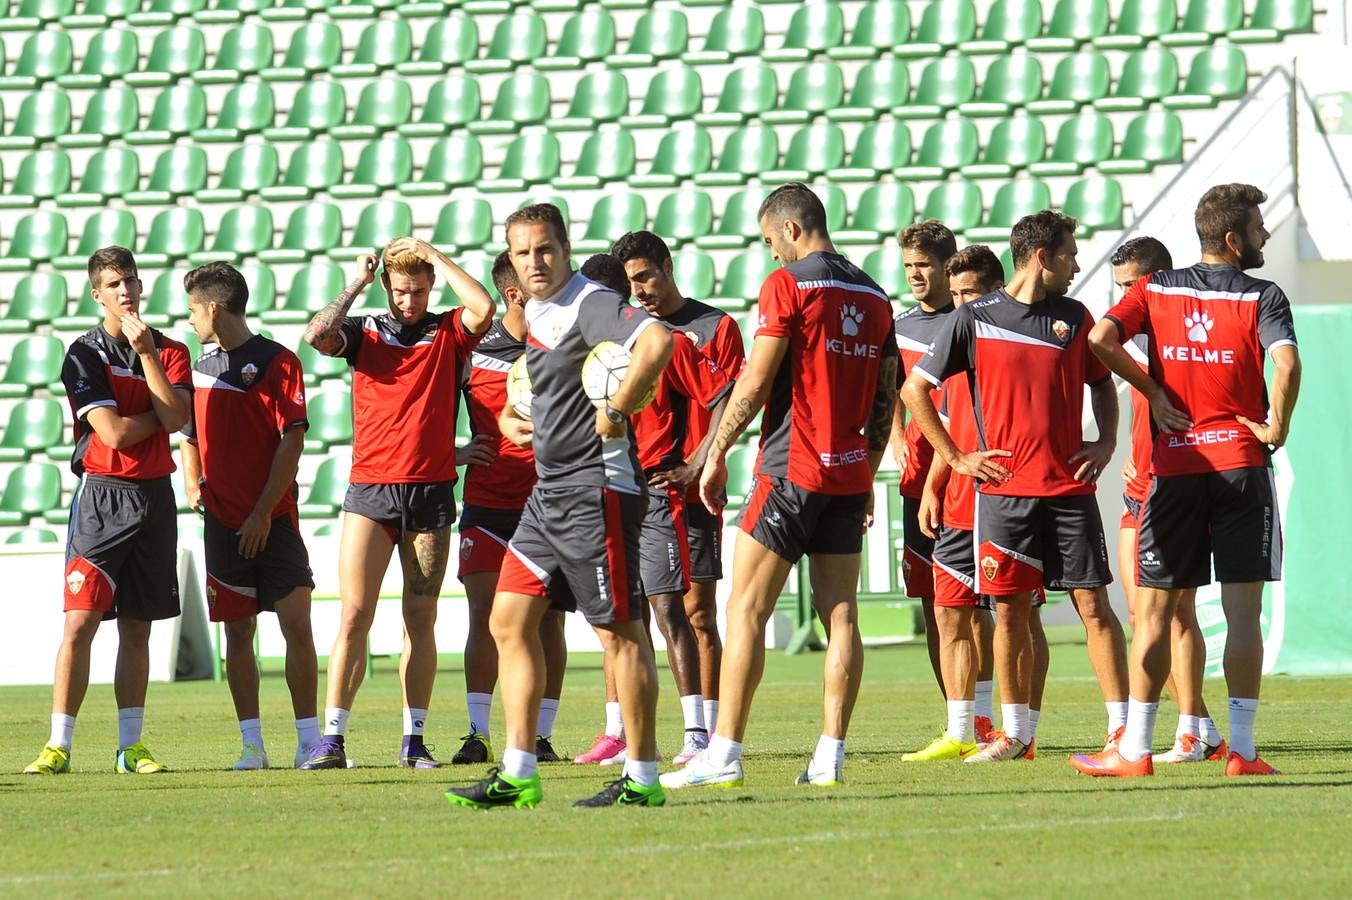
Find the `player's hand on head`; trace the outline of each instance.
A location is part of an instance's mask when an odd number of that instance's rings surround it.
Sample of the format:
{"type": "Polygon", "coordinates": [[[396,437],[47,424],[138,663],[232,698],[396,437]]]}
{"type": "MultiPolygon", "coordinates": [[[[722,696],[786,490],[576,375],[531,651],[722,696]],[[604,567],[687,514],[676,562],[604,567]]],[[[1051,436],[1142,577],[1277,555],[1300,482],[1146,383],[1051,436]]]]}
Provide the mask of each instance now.
{"type": "Polygon", "coordinates": [[[252,559],[266,545],[270,531],[271,520],[267,513],[255,510],[245,521],[237,533],[240,539],[239,546],[240,556],[245,559],[252,559]]]}
{"type": "Polygon", "coordinates": [[[972,451],[959,457],[952,467],[955,472],[983,481],[1002,483],[1012,478],[1012,472],[994,460],[1011,456],[1011,452],[1006,450],[972,451]]]}
{"type": "Polygon", "coordinates": [[[486,435],[476,435],[466,445],[456,448],[456,457],[457,465],[472,465],[487,466],[492,464],[496,459],[498,454],[495,446],[495,442],[486,435]]]}
{"type": "Polygon", "coordinates": [[[1191,420],[1186,414],[1175,407],[1162,389],[1157,387],[1150,400],[1152,418],[1161,429],[1168,433],[1173,433],[1187,431],[1193,426],[1191,420]]]}
{"type": "Polygon", "coordinates": [[[926,485],[922,492],[918,513],[918,524],[923,534],[932,539],[936,538],[940,526],[942,502],[936,491],[926,485]]]}
{"type": "Polygon", "coordinates": [[[706,508],[715,516],[721,515],[724,505],[725,491],[728,479],[728,471],[726,462],[721,456],[710,455],[700,476],[699,487],[700,498],[706,508]]]}
{"type": "Polygon", "coordinates": [[[375,274],[378,263],[378,258],[373,254],[363,254],[357,258],[355,265],[355,277],[363,282],[364,285],[369,285],[375,280],[375,274]]]}
{"type": "Polygon", "coordinates": [[[1115,448],[1115,443],[1101,440],[1086,443],[1068,460],[1073,464],[1079,462],[1075,475],[1075,480],[1085,483],[1095,482],[1109,464],[1115,448]]]}

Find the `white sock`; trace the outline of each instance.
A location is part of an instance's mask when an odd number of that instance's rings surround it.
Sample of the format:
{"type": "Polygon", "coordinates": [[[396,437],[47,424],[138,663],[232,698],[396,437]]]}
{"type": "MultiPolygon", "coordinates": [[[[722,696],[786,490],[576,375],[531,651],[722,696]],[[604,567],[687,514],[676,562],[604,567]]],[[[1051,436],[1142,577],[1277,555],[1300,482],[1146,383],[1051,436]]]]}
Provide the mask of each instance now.
{"type": "Polygon", "coordinates": [[[1030,734],[1030,740],[1036,737],[1037,730],[1040,717],[1040,710],[1030,708],[1029,712],[1030,734]]]}
{"type": "Polygon", "coordinates": [[[1209,716],[1199,718],[1199,733],[1204,743],[1212,747],[1218,747],[1222,739],[1213,719],[1209,716]]]}
{"type": "Polygon", "coordinates": [[[54,712],[51,716],[51,730],[48,743],[52,746],[60,747],[69,750],[72,746],[76,717],[69,715],[54,712]]]}
{"type": "Polygon", "coordinates": [[[624,730],[620,703],[616,701],[607,701],[605,705],[606,711],[606,718],[605,735],[623,740],[624,730]]]}
{"type": "Polygon", "coordinates": [[[639,761],[631,759],[626,759],[623,769],[623,775],[628,777],[638,784],[645,787],[653,785],[658,779],[656,761],[639,761]]]}
{"type": "Polygon", "coordinates": [[[1191,735],[1196,737],[1200,737],[1199,717],[1180,714],[1176,731],[1176,739],[1186,735],[1191,735]]]}
{"type": "Polygon", "coordinates": [[[533,752],[508,748],[504,751],[502,759],[502,772],[510,777],[519,779],[528,778],[536,773],[538,766],[537,758],[533,752]]]}
{"type": "Polygon", "coordinates": [[[540,705],[537,721],[537,736],[548,738],[552,736],[552,732],[560,703],[559,699],[542,698],[540,705]]]}
{"type": "Polygon", "coordinates": [[[242,734],[242,740],[244,744],[253,744],[260,748],[264,747],[262,732],[261,718],[253,718],[239,721],[239,727],[242,734]]]}
{"type": "Polygon", "coordinates": [[[714,700],[704,699],[703,704],[704,720],[706,729],[711,736],[715,729],[719,704],[719,700],[714,700]]]}
{"type": "Polygon", "coordinates": [[[994,685],[993,681],[977,681],[975,691],[975,715],[993,720],[994,716],[993,703],[993,693],[994,685]]]}
{"type": "Polygon", "coordinates": [[[679,698],[684,718],[684,729],[688,731],[693,729],[703,731],[707,730],[703,710],[703,697],[697,694],[683,696],[679,698]]]}
{"type": "Polygon", "coordinates": [[[345,736],[350,710],[336,707],[328,707],[325,711],[324,736],[345,736]]]}
{"type": "Polygon", "coordinates": [[[743,750],[741,742],[733,741],[715,734],[712,738],[706,751],[707,757],[714,766],[722,767],[730,764],[734,761],[741,759],[743,750]]]}
{"type": "Polygon", "coordinates": [[[1109,701],[1105,703],[1108,720],[1108,735],[1114,733],[1117,729],[1126,725],[1128,718],[1128,701],[1109,701]]]}
{"type": "Polygon", "coordinates": [[[971,743],[975,740],[973,723],[975,702],[970,700],[948,700],[947,705],[948,724],[947,729],[947,735],[950,739],[963,743],[971,743]]]}
{"type": "Polygon", "coordinates": [[[492,699],[492,693],[486,693],[468,692],[466,698],[471,733],[489,735],[492,699]]]}
{"type": "Polygon", "coordinates": [[[118,709],[119,748],[124,749],[140,742],[142,735],[144,716],[144,707],[131,707],[118,709]]]}
{"type": "Polygon", "coordinates": [[[812,768],[817,771],[834,771],[843,765],[845,750],[845,739],[836,739],[823,734],[819,739],[812,761],[812,768]]]}
{"type": "Polygon", "coordinates": [[[319,743],[320,737],[318,717],[310,717],[302,719],[295,719],[298,747],[309,749],[319,743]]]}
{"type": "Polygon", "coordinates": [[[1027,745],[1032,739],[1029,717],[1029,704],[1009,704],[1001,703],[1001,724],[1006,735],[1027,745]]]}
{"type": "Polygon", "coordinates": [[[1257,757],[1253,734],[1255,721],[1259,703],[1258,699],[1250,699],[1230,697],[1228,702],[1230,730],[1230,750],[1250,762],[1257,757]]]}
{"type": "Polygon", "coordinates": [[[415,708],[405,707],[403,711],[404,725],[404,735],[409,736],[422,736],[424,732],[426,719],[428,715],[428,710],[424,708],[415,708]]]}
{"type": "Polygon", "coordinates": [[[1125,760],[1134,762],[1150,754],[1159,706],[1158,700],[1150,704],[1130,697],[1128,703],[1129,709],[1124,733],[1119,745],[1118,752],[1125,760]]]}

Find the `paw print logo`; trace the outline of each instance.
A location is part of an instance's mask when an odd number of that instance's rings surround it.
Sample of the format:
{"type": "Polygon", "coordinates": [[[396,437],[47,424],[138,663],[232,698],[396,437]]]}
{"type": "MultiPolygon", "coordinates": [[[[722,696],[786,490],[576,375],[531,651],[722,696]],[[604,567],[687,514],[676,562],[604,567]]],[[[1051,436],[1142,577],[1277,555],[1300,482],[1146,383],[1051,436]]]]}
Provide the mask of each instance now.
{"type": "Polygon", "coordinates": [[[859,325],[863,322],[865,317],[863,312],[857,309],[855,305],[851,304],[841,309],[842,327],[843,334],[846,336],[857,336],[859,333],[859,325]]]}
{"type": "Polygon", "coordinates": [[[1188,339],[1197,343],[1206,343],[1209,339],[1209,332],[1214,328],[1214,319],[1202,310],[1196,310],[1190,315],[1185,314],[1184,325],[1188,329],[1187,334],[1188,339]]]}

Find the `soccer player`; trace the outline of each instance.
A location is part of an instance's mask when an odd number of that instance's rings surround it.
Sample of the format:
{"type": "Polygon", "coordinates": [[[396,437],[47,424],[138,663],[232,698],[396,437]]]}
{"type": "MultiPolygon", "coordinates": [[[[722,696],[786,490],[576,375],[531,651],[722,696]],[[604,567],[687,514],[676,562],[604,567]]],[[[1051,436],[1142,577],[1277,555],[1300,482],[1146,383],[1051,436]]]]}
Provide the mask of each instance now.
{"type": "Polygon", "coordinates": [[[211,621],[224,623],[227,676],[244,743],[235,770],[269,768],[260,719],[259,676],[254,647],[258,611],[274,612],[286,644],[286,673],[297,729],[296,767],[304,763],[320,737],[316,712],[317,664],[310,619],[312,580],[307,551],[298,528],[296,474],[307,427],[303,373],[295,353],[251,331],[245,319],[249,289],[240,271],[219,261],[194,269],[184,277],[190,323],[201,343],[217,343],[217,349],[202,355],[193,368],[194,406],[180,446],[188,505],[203,512],[208,610],[211,621]]]}
{"type": "MultiPolygon", "coordinates": [[[[513,362],[525,352],[525,298],[506,250],[495,259],[490,275],[506,308],[502,317],[494,322],[462,369],[461,388],[474,437],[471,443],[457,451],[457,463],[466,465],[462,513],[459,526],[460,550],[459,577],[465,587],[470,617],[465,647],[465,674],[470,731],[452,760],[453,764],[488,763],[493,757],[488,735],[492,696],[497,681],[498,657],[489,626],[493,598],[506,550],[536,479],[534,458],[529,446],[519,446],[502,435],[497,418],[507,402],[507,374],[513,362]]],[[[560,760],[552,745],[552,730],[558,712],[567,656],[563,618],[567,603],[556,599],[541,621],[540,636],[545,652],[546,683],[537,723],[536,754],[542,763],[560,760]]]]}
{"type": "Polygon", "coordinates": [[[561,212],[551,204],[530,204],[507,218],[507,249],[527,298],[527,363],[533,385],[532,420],[524,420],[507,404],[499,417],[503,434],[518,444],[532,443],[538,477],[504,561],[489,623],[499,651],[499,677],[508,731],[501,767],[476,784],[447,791],[451,804],[473,808],[535,806],[542,797],[533,733],[544,684],[543,655],[538,636],[538,624],[547,609],[551,582],[563,581],[612,658],[629,739],[627,759],[621,777],[576,806],[663,805],[665,798],[656,773],[655,715],[657,694],[656,669],[643,618],[644,598],[640,582],[639,537],[647,494],[628,421],[631,410],[655,383],[672,350],[672,336],[653,319],[611,291],[572,271],[567,233],[561,212]],[[594,409],[581,384],[583,365],[593,347],[608,340],[619,343],[632,353],[624,380],[603,409],[594,409]]]}
{"type": "MultiPolygon", "coordinates": [[[[1152,775],[1151,745],[1160,694],[1171,667],[1170,628],[1183,591],[1209,583],[1213,561],[1227,622],[1225,670],[1229,698],[1230,748],[1225,771],[1230,776],[1278,774],[1256,752],[1253,733],[1261,686],[1263,647],[1260,620],[1264,582],[1281,578],[1281,531],[1270,456],[1286,442],[1299,388],[1301,368],[1289,301],[1278,285],[1246,275],[1244,270],[1262,267],[1267,233],[1260,206],[1268,196],[1250,184],[1223,184],[1206,191],[1196,208],[1195,223],[1202,250],[1202,262],[1189,268],[1154,273],[1135,283],[1092,332],[1093,349],[1111,369],[1149,399],[1154,425],[1151,486],[1138,519],[1136,621],[1132,650],[1130,711],[1125,735],[1116,748],[1072,758],[1072,765],[1084,774],[1121,776],[1152,775]],[[1148,336],[1149,370],[1143,370],[1122,346],[1139,333],[1148,336]],[[1270,397],[1264,377],[1264,356],[1274,364],[1270,397]]],[[[1203,658],[1197,654],[1190,677],[1200,680],[1203,658]]]]}
{"type": "Polygon", "coordinates": [[[726,454],[762,405],[766,406],[755,484],[740,517],[720,688],[722,692],[719,722],[710,746],[681,769],[663,776],[663,784],[676,788],[718,784],[735,785],[743,782],[742,745],[753,695],[764,668],[764,629],[793,564],[809,553],[814,606],[827,631],[823,731],[812,758],[796,783],[826,785],[841,783],[846,733],[862,675],[863,649],[858,627],[856,598],[863,534],[871,519],[873,477],[887,446],[896,394],[897,352],[888,297],[867,274],[834,251],[821,201],[806,185],[791,182],[772,191],[758,211],[763,238],[782,267],[767,278],[759,294],[759,327],[747,365],[736,384],[701,477],[701,498],[711,510],[720,509],[727,478],[726,454]]]}
{"type": "Polygon", "coordinates": [[[88,685],[91,644],[103,619],[117,619],[119,646],[114,680],[119,738],[115,772],[148,775],[167,770],[142,743],[152,621],[179,616],[176,503],[169,478],[174,469],[168,436],[186,423],[191,403],[191,364],[186,347],[146,325],[138,316],[142,287],[132,252],[114,245],[94,252],[87,267],[93,301],[104,310],[101,324],[73,341],[62,364],[62,380],[75,421],[72,471],[82,479],[72,504],[66,555],[64,604],[65,624],[54,677],[50,740],[26,770],[25,774],[48,775],[69,772],[75,722],[88,685]]]}
{"type": "Polygon", "coordinates": [[[397,761],[405,767],[430,768],[438,766],[422,739],[437,666],[434,626],[455,513],[453,486],[457,476],[453,432],[456,417],[459,373],[468,356],[493,321],[494,301],[481,285],[447,257],[421,240],[406,236],[384,248],[381,280],[388,297],[388,312],[378,316],[346,316],[354,301],[375,278],[376,256],[360,257],[353,282],[330,304],[314,316],[303,336],[321,354],[345,358],[353,372],[354,443],[350,485],[343,506],[339,582],[343,607],[341,624],[329,660],[324,736],[302,768],[311,770],[346,767],[344,740],[350,709],[365,672],[368,634],[374,618],[380,586],[393,551],[398,548],[403,574],[404,645],[400,671],[404,697],[404,739],[397,761]],[[429,311],[429,298],[439,273],[462,305],[450,313],[429,311]]]}
{"type": "Polygon", "coordinates": [[[1087,631],[1090,656],[1110,713],[1110,730],[1125,700],[1125,650],[1122,629],[1108,602],[1105,587],[1111,580],[1102,525],[1094,496],[1095,482],[1114,452],[1118,398],[1108,372],[1089,351],[1086,337],[1093,321],[1085,306],[1065,295],[1076,271],[1075,220],[1048,210],[1023,217],[1013,228],[1010,241],[1016,272],[1009,284],[987,297],[965,305],[954,313],[903,387],[903,399],[935,449],[955,472],[982,480],[976,496],[977,591],[1000,602],[995,635],[996,670],[1000,681],[1003,729],[986,748],[967,757],[968,763],[1024,759],[1031,741],[1032,644],[1029,621],[1035,592],[1042,587],[1068,590],[1087,631]],[[929,391],[957,373],[969,373],[980,450],[963,451],[944,429],[929,391]],[[1099,439],[1084,442],[1081,426],[1083,388],[1089,384],[1099,439]]]}
{"type": "MultiPolygon", "coordinates": [[[[1205,644],[1195,613],[1195,589],[1182,590],[1171,626],[1172,665],[1165,686],[1178,703],[1180,711],[1174,746],[1167,752],[1153,756],[1155,762],[1184,762],[1226,758],[1226,747],[1206,707],[1200,681],[1193,683],[1195,659],[1205,659],[1205,644]]],[[[1131,389],[1131,449],[1123,468],[1125,509],[1119,526],[1118,555],[1131,627],[1135,630],[1136,548],[1137,519],[1151,484],[1151,457],[1153,441],[1149,401],[1138,390],[1131,389]]],[[[1129,240],[1115,250],[1110,260],[1114,282],[1124,293],[1137,281],[1153,272],[1173,269],[1171,255],[1165,246],[1154,237],[1140,236],[1129,240]]],[[[1148,367],[1148,340],[1142,334],[1122,346],[1143,369],[1148,367]]]]}

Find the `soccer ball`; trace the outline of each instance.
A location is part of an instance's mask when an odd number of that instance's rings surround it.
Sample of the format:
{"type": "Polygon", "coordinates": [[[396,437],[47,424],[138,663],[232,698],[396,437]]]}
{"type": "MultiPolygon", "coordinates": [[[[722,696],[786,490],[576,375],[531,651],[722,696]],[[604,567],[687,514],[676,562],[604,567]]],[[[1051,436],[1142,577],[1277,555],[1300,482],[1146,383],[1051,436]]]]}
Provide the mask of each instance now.
{"type": "Polygon", "coordinates": [[[533,396],[532,384],[526,363],[526,354],[522,353],[512,364],[507,375],[506,389],[508,401],[518,416],[527,419],[531,419],[531,408],[533,396]]]}
{"type": "MultiPolygon", "coordinates": [[[[584,392],[595,407],[601,410],[609,403],[624,380],[631,358],[630,352],[621,345],[611,341],[605,341],[596,345],[587,356],[581,369],[581,379],[584,392]]],[[[637,413],[652,401],[655,391],[655,384],[646,393],[632,411],[637,413]]]]}

